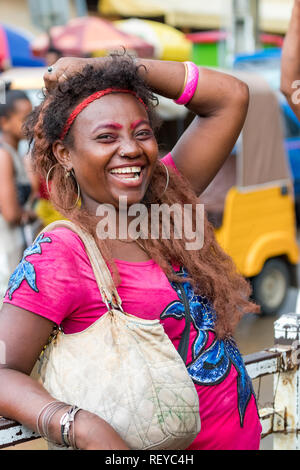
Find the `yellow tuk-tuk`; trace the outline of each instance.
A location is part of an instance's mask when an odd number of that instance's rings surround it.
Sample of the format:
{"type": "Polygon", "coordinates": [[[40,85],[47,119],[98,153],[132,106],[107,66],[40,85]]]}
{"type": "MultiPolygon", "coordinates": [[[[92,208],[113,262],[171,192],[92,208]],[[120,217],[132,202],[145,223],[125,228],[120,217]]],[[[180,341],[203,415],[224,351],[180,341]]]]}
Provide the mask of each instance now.
{"type": "Polygon", "coordinates": [[[296,266],[299,258],[299,251],[296,238],[296,227],[293,185],[284,146],[284,138],[279,104],[276,95],[262,77],[253,74],[239,73],[238,77],[248,84],[250,92],[250,104],[246,121],[236,147],[212,182],[200,198],[205,205],[209,218],[215,227],[217,239],[222,247],[233,259],[240,273],[251,281],[253,288],[253,298],[261,307],[263,313],[276,313],[284,303],[289,286],[297,286],[296,266]]]}

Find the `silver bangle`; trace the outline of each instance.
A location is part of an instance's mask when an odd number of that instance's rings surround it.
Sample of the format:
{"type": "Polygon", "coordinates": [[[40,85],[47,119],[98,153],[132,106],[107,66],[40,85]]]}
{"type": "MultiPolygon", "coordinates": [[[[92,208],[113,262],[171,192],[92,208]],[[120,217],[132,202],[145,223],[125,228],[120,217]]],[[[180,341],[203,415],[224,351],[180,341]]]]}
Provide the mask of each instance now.
{"type": "MultiPolygon", "coordinates": [[[[61,428],[61,435],[63,444],[67,447],[74,447],[74,443],[73,441],[71,445],[71,442],[69,434],[72,423],[74,426],[74,421],[76,413],[80,410],[80,408],[76,406],[72,406],[61,418],[60,422],[61,428]]],[[[74,439],[71,440],[74,441],[74,439]]]]}
{"type": "Polygon", "coordinates": [[[41,409],[37,418],[36,426],[38,434],[42,437],[48,442],[52,443],[59,447],[62,447],[62,445],[53,441],[49,436],[49,425],[52,418],[57,411],[68,406],[67,404],[56,400],[51,402],[46,405],[41,409]],[[41,419],[41,424],[39,423],[41,419]]]}

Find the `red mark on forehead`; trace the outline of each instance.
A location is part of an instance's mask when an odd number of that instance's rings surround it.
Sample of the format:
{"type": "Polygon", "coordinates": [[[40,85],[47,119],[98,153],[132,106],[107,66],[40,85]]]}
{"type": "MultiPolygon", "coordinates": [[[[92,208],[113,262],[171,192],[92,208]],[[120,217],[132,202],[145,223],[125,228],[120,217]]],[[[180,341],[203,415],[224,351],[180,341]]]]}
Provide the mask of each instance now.
{"type": "Polygon", "coordinates": [[[105,123],[103,126],[112,128],[117,129],[122,129],[123,127],[122,125],[116,122],[107,122],[109,123],[105,123]]]}
{"type": "Polygon", "coordinates": [[[140,120],[137,120],[132,123],[131,122],[130,128],[134,130],[137,127],[142,124],[148,124],[149,126],[149,122],[148,121],[143,119],[138,119],[140,120]]]}
{"type": "Polygon", "coordinates": [[[96,126],[94,130],[92,131],[94,132],[100,129],[108,128],[116,130],[119,130],[123,128],[124,127],[120,124],[116,122],[105,122],[107,123],[102,123],[96,126]]]}

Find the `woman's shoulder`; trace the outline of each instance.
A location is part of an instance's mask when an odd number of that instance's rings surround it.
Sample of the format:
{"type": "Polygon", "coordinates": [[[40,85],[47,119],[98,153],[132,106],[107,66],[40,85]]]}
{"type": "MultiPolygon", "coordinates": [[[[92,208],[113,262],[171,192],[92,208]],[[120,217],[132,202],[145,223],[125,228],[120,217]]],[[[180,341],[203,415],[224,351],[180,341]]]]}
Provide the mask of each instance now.
{"type": "Polygon", "coordinates": [[[82,278],[82,273],[86,271],[85,265],[88,265],[88,259],[81,241],[76,234],[65,228],[54,228],[56,229],[41,232],[32,244],[25,249],[22,259],[10,278],[8,289],[9,298],[11,299],[16,290],[20,296],[23,292],[29,297],[38,292],[43,292],[44,296],[47,291],[63,292],[67,285],[76,285],[79,278],[82,278]]]}
{"type": "Polygon", "coordinates": [[[84,245],[78,234],[65,227],[56,227],[52,229],[46,227],[37,237],[33,244],[25,250],[26,256],[37,252],[41,254],[43,253],[43,258],[47,258],[50,257],[52,261],[57,261],[61,263],[76,263],[77,258],[87,258],[84,245]]]}
{"type": "Polygon", "coordinates": [[[43,230],[42,235],[46,236],[52,239],[57,243],[63,245],[69,245],[69,246],[81,244],[83,247],[83,243],[80,238],[78,234],[66,227],[60,226],[53,228],[49,227],[49,230],[46,226],[43,230]]]}
{"type": "Polygon", "coordinates": [[[38,235],[34,242],[25,250],[22,260],[16,268],[10,279],[4,302],[9,303],[45,317],[58,324],[72,312],[77,310],[81,304],[81,294],[90,278],[90,267],[81,241],[77,235],[66,228],[58,228],[46,230],[38,235]]]}

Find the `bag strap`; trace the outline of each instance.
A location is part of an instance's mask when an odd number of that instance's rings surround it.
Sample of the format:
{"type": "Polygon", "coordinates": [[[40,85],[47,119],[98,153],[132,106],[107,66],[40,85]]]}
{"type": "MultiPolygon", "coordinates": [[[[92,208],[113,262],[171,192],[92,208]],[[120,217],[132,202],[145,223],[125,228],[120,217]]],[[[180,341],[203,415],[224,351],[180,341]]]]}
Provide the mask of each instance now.
{"type": "Polygon", "coordinates": [[[109,310],[113,307],[123,311],[121,299],[114,284],[111,274],[103,257],[92,235],[68,220],[60,220],[52,223],[45,227],[40,233],[48,232],[56,228],[66,228],[72,231],[78,235],[83,243],[94,273],[99,290],[103,301],[109,310]]]}

